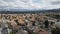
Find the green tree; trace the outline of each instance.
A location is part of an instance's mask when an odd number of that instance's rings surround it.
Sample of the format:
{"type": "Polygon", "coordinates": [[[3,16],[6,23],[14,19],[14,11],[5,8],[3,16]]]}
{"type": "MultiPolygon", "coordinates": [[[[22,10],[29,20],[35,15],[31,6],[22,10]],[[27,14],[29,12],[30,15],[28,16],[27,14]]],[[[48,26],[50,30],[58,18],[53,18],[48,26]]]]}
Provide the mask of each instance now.
{"type": "Polygon", "coordinates": [[[51,25],[55,24],[55,22],[51,22],[51,25]]]}
{"type": "Polygon", "coordinates": [[[47,20],[43,23],[45,24],[45,28],[48,28],[49,24],[48,20],[47,20]]]}
{"type": "Polygon", "coordinates": [[[50,31],[52,32],[50,33],[55,34],[60,34],[60,28],[57,28],[50,31]]]}

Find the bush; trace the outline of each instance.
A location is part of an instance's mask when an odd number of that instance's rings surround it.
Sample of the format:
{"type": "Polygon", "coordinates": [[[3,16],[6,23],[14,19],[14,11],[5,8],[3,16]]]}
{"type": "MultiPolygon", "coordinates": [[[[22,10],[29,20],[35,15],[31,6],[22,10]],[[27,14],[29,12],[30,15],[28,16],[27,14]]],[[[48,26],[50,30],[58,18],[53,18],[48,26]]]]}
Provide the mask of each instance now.
{"type": "Polygon", "coordinates": [[[10,34],[16,34],[16,32],[10,32],[10,34]]]}

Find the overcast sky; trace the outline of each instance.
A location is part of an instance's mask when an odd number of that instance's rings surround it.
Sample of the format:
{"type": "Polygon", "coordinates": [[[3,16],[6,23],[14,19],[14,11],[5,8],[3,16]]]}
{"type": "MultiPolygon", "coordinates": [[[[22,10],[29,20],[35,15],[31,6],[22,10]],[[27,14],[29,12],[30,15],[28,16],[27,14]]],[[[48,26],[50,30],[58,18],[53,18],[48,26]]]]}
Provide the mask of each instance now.
{"type": "Polygon", "coordinates": [[[0,7],[1,11],[3,9],[9,10],[10,9],[23,9],[32,10],[45,9],[55,9],[60,8],[60,0],[0,0],[0,7]]]}

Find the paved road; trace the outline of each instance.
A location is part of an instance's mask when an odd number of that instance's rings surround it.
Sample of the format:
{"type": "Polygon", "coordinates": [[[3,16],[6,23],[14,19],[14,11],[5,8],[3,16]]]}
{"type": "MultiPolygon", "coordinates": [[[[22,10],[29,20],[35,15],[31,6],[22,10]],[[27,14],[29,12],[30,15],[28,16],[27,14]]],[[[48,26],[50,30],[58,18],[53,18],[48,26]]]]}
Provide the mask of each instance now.
{"type": "Polygon", "coordinates": [[[2,22],[0,30],[0,34],[8,34],[9,31],[7,23],[7,20],[3,19],[1,20],[2,22]]]}

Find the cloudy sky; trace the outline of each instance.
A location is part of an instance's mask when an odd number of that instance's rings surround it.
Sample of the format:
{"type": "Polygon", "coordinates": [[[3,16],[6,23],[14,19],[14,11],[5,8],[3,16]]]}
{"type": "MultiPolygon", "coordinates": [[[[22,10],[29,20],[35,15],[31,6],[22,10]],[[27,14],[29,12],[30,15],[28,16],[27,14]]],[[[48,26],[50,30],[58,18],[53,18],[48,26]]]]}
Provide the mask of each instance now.
{"type": "Polygon", "coordinates": [[[60,0],[0,0],[0,10],[4,9],[4,10],[17,9],[23,9],[32,10],[45,9],[55,9],[60,8],[60,0]]]}

